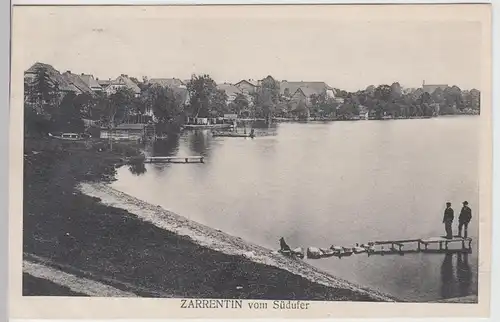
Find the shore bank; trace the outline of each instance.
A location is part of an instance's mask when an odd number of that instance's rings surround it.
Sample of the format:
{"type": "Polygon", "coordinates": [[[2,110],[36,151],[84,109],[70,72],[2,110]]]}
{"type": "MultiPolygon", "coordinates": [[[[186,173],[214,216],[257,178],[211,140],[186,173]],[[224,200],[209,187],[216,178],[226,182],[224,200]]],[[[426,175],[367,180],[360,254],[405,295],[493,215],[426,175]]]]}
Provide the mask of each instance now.
{"type": "MultiPolygon", "coordinates": [[[[162,209],[113,190],[104,183],[114,180],[115,164],[121,163],[123,158],[134,156],[134,147],[124,147],[116,144],[113,151],[97,147],[103,142],[82,145],[70,142],[58,142],[45,139],[34,140],[26,139],[24,157],[24,198],[23,247],[25,254],[46,258],[60,269],[71,274],[86,271],[86,278],[101,281],[117,281],[123,291],[128,291],[126,285],[133,285],[152,294],[168,294],[175,297],[318,300],[357,301],[392,301],[391,297],[356,286],[323,273],[300,261],[295,262],[265,249],[193,222],[162,209]]],[[[43,282],[38,277],[24,274],[23,295],[57,295],[49,291],[45,294],[39,287],[43,282]]],[[[59,288],[57,294],[63,295],[65,288],[59,288]]],[[[67,296],[75,295],[75,291],[68,291],[67,296]]],[[[49,290],[55,287],[43,288],[49,290]]]]}
{"type": "Polygon", "coordinates": [[[387,295],[363,288],[349,282],[329,275],[300,260],[288,258],[279,253],[245,241],[238,237],[232,236],[223,232],[198,223],[160,207],[150,204],[112,188],[108,185],[103,183],[81,183],[78,187],[83,194],[99,199],[104,204],[111,207],[118,207],[136,215],[140,218],[158,227],[182,236],[186,236],[199,245],[227,255],[242,257],[251,261],[285,270],[291,273],[305,278],[309,281],[330,287],[348,290],[380,301],[390,301],[395,300],[387,295]]]}

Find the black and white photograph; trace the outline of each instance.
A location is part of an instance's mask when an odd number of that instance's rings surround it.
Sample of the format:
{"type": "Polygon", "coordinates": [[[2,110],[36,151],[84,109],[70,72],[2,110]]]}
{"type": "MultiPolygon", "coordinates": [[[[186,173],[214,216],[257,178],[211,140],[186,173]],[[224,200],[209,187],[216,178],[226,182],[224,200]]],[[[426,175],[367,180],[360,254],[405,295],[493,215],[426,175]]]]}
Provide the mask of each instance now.
{"type": "Polygon", "coordinates": [[[23,80],[22,90],[13,91],[19,103],[18,131],[20,204],[17,216],[22,223],[18,293],[24,298],[150,298],[175,299],[177,309],[201,309],[314,311],[315,303],[338,302],[453,303],[475,305],[488,300],[479,290],[489,290],[489,234],[490,207],[489,203],[489,104],[489,40],[489,5],[339,6],[79,6],[17,6],[13,8],[12,79],[23,80]]]}

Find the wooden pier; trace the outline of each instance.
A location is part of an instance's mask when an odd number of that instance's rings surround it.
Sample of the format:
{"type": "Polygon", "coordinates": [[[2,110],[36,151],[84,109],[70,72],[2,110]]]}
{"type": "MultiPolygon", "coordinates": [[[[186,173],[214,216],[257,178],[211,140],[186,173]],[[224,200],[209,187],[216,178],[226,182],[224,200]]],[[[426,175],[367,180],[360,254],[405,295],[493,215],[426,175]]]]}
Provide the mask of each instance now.
{"type": "Polygon", "coordinates": [[[145,157],[144,162],[145,163],[204,163],[204,157],[202,156],[188,156],[184,157],[176,156],[158,156],[154,157],[145,157]]]}
{"type": "Polygon", "coordinates": [[[410,244],[417,244],[417,251],[425,251],[429,250],[429,246],[434,244],[439,245],[439,250],[448,250],[449,244],[461,243],[462,249],[471,249],[472,239],[455,236],[450,239],[443,237],[432,237],[428,238],[412,239],[383,241],[379,241],[373,242],[373,245],[391,245],[390,250],[395,250],[402,251],[403,246],[410,244]],[[398,249],[395,249],[397,245],[398,249]]]}
{"type": "Polygon", "coordinates": [[[331,246],[329,249],[323,248],[311,247],[307,248],[307,257],[311,259],[317,259],[330,257],[334,256],[340,258],[357,254],[366,253],[368,256],[373,255],[388,255],[395,254],[402,255],[412,253],[442,254],[445,253],[472,253],[472,238],[465,238],[456,236],[450,239],[443,237],[438,237],[420,238],[396,240],[375,241],[360,245],[357,244],[356,247],[331,246]],[[450,245],[460,245],[460,248],[455,247],[451,249],[450,245]],[[436,247],[431,247],[435,245],[436,247]]]}

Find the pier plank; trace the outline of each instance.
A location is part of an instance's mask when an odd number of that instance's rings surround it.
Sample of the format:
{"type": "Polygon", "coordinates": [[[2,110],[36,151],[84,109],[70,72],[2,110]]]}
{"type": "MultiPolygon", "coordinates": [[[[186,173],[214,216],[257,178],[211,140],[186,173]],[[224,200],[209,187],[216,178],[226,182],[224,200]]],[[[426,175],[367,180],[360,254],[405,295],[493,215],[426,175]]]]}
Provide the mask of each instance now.
{"type": "Polygon", "coordinates": [[[185,156],[181,157],[177,156],[172,156],[168,157],[147,157],[144,159],[144,163],[204,163],[204,157],[202,156],[185,156]]]}

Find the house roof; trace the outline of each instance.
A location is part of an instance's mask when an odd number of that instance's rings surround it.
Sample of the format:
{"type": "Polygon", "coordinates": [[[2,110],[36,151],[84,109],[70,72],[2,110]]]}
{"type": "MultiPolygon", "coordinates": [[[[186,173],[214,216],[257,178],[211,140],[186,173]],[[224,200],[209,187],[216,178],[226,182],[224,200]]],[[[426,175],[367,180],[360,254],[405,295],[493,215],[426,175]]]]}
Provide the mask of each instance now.
{"type": "Polygon", "coordinates": [[[128,76],[124,75],[120,75],[113,81],[112,81],[110,85],[124,85],[134,91],[134,93],[139,94],[141,93],[141,90],[135,82],[131,80],[128,76]]]}
{"type": "Polygon", "coordinates": [[[93,76],[94,75],[86,74],[82,74],[79,76],[86,85],[92,89],[101,89],[101,87],[99,83],[93,76]]]}
{"type": "Polygon", "coordinates": [[[39,68],[45,68],[50,79],[53,84],[57,83],[60,91],[72,91],[76,93],[81,92],[75,86],[67,82],[65,78],[61,74],[58,70],[57,70],[51,65],[43,63],[37,62],[27,70],[26,69],[25,74],[36,74],[39,68]]]}
{"type": "Polygon", "coordinates": [[[148,81],[149,84],[156,84],[160,85],[164,87],[178,87],[186,84],[181,80],[176,78],[153,78],[148,81]]]}
{"type": "Polygon", "coordinates": [[[92,89],[78,76],[80,75],[73,74],[69,72],[66,72],[62,74],[63,78],[70,84],[77,88],[81,93],[93,93],[92,89]]]}
{"type": "Polygon", "coordinates": [[[438,84],[434,84],[436,85],[431,84],[427,85],[428,84],[424,85],[423,86],[423,91],[428,93],[431,94],[437,89],[439,88],[443,90],[448,87],[448,85],[438,84]]]}
{"type": "Polygon", "coordinates": [[[327,90],[332,88],[324,82],[304,82],[302,81],[298,82],[294,82],[282,81],[280,84],[280,92],[283,96],[287,87],[290,94],[294,93],[298,90],[296,89],[303,88],[301,89],[307,88],[307,90],[305,91],[311,92],[309,91],[314,91],[314,93],[319,94],[327,90]]]}
{"type": "Polygon", "coordinates": [[[234,96],[238,94],[243,94],[241,90],[239,88],[232,84],[219,84],[221,85],[217,85],[217,88],[221,90],[225,91],[226,95],[229,96],[234,96]]]}
{"type": "Polygon", "coordinates": [[[110,80],[99,80],[97,81],[100,86],[102,87],[106,87],[110,85],[112,81],[110,80]]]}
{"type": "Polygon", "coordinates": [[[254,80],[242,80],[235,84],[235,86],[236,86],[243,83],[246,83],[252,86],[257,87],[259,84],[259,82],[254,80]]]}
{"type": "MultiPolygon", "coordinates": [[[[305,95],[303,96],[309,97],[313,95],[314,94],[318,95],[322,93],[325,90],[319,90],[314,88],[306,87],[299,87],[296,92],[301,92],[305,95]]],[[[295,93],[294,94],[295,96],[295,93]]]]}

